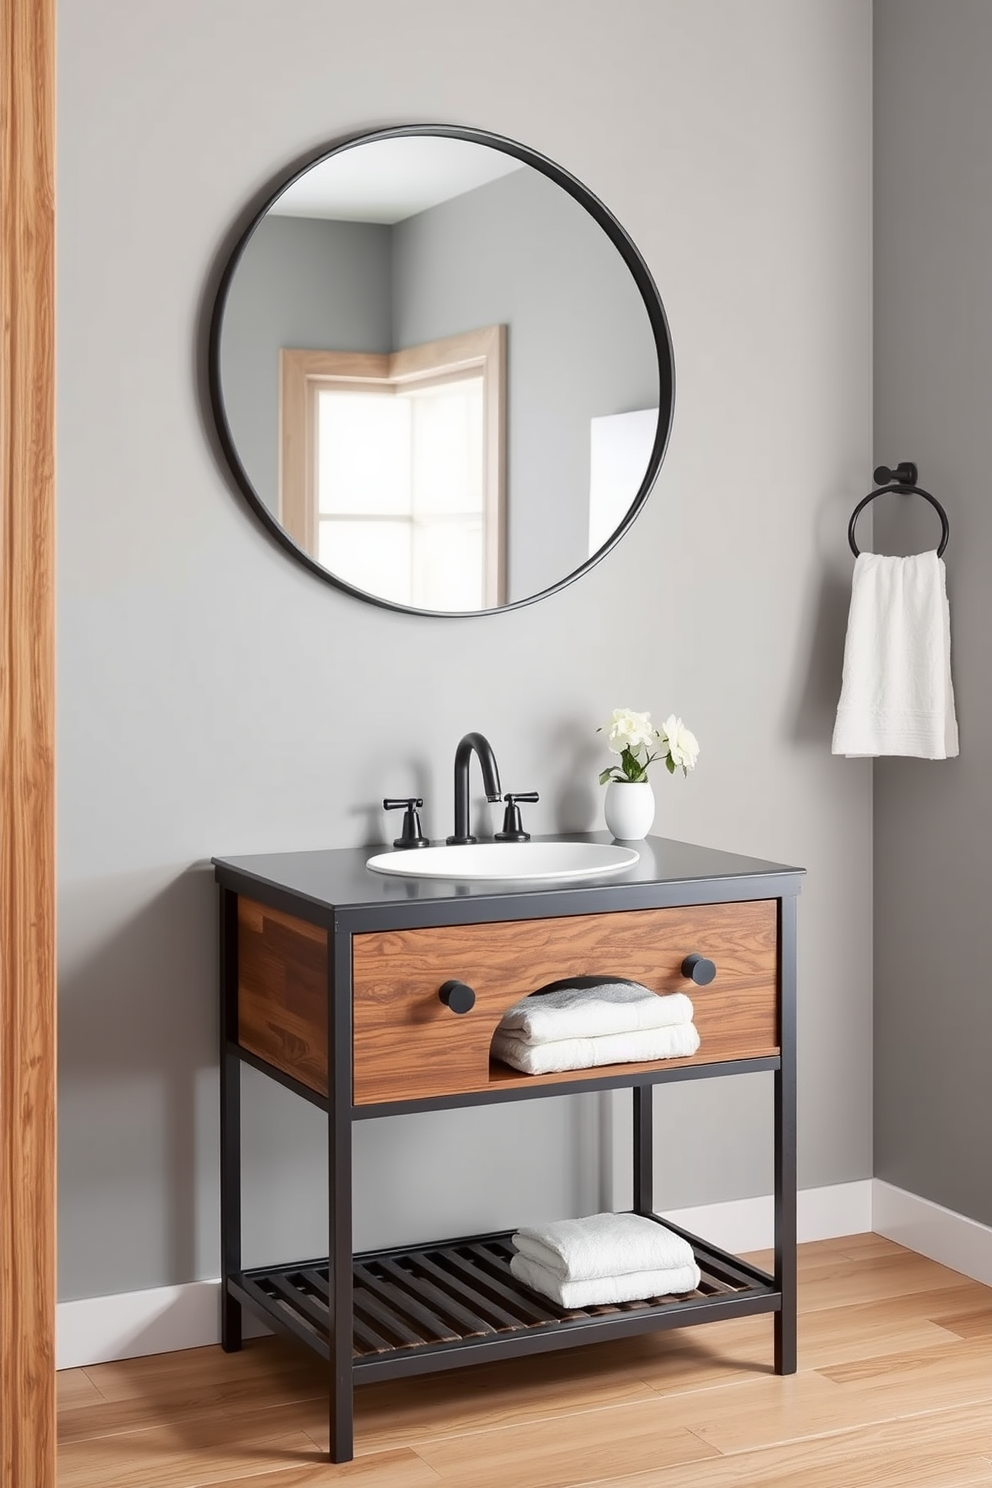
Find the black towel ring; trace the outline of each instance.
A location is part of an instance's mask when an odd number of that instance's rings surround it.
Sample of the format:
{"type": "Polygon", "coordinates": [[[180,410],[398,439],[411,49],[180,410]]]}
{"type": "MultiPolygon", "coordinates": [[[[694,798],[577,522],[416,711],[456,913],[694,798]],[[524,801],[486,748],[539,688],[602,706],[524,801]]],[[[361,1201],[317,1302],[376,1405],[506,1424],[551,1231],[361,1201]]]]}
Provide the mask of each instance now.
{"type": "Polygon", "coordinates": [[[890,492],[919,495],[934,507],[939,516],[941,524],[941,539],[937,551],[937,557],[942,556],[947,544],[949,533],[948,519],[942,506],[934,496],[916,484],[918,473],[917,466],[911,462],[902,462],[894,469],[884,466],[877,467],[873,473],[873,479],[880,484],[860,501],[852,514],[848,529],[849,544],[855,557],[861,556],[855,540],[855,527],[858,516],[865,507],[878,496],[890,492]]]}

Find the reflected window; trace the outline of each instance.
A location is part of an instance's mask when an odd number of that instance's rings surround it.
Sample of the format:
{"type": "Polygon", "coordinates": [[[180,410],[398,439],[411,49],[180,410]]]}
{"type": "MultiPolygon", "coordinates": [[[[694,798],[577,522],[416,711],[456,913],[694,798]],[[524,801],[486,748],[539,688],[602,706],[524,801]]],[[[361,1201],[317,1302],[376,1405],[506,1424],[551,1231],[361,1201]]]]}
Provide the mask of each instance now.
{"type": "Polygon", "coordinates": [[[385,356],[283,349],[280,360],[281,418],[280,520],[302,548],[358,588],[403,605],[436,610],[476,610],[505,602],[503,483],[503,327],[496,326],[385,356]]]}

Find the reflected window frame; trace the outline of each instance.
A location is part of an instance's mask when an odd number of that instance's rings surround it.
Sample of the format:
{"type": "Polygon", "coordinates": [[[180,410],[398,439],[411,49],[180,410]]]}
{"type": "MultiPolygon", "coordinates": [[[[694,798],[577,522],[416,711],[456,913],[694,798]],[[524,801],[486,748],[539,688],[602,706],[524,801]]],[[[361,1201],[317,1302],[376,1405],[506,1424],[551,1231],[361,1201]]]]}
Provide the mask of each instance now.
{"type": "Polygon", "coordinates": [[[504,606],[506,590],[506,326],[495,324],[385,354],[290,348],[279,349],[279,522],[303,552],[317,561],[319,545],[318,450],[318,400],[321,394],[333,390],[379,392],[385,396],[433,387],[474,374],[482,380],[482,526],[479,583],[480,609],[504,606]]]}

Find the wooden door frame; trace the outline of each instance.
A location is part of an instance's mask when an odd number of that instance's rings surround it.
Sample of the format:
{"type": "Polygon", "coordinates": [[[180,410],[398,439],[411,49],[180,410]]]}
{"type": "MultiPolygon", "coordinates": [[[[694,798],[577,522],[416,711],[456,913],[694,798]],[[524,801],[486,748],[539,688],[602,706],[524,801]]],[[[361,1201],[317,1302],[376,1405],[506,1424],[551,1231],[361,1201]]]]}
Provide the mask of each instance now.
{"type": "Polygon", "coordinates": [[[54,640],[54,311],[55,0],[0,0],[0,1488],[55,1488],[55,1135],[54,640]]]}

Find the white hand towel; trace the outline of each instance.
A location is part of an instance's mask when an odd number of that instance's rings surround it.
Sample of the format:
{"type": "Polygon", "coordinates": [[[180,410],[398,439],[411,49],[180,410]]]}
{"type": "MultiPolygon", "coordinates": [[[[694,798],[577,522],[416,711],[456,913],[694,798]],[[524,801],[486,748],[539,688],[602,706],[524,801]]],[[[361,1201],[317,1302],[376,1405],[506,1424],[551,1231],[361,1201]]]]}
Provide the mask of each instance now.
{"type": "Polygon", "coordinates": [[[640,1214],[605,1212],[579,1218],[553,1221],[541,1226],[522,1226],[512,1235],[512,1244],[518,1252],[560,1279],[575,1281],[588,1281],[633,1272],[670,1270],[691,1265],[695,1262],[691,1244],[658,1221],[640,1214]]]}
{"type": "Polygon", "coordinates": [[[639,1062],[691,1056],[698,1050],[701,1041],[694,1023],[684,1023],[668,1027],[590,1038],[576,1038],[546,1043],[533,1044],[513,1031],[495,1030],[491,1046],[493,1056],[521,1072],[534,1075],[570,1070],[578,1070],[620,1063],[639,1062]]]}
{"type": "Polygon", "coordinates": [[[567,1038],[603,1036],[692,1022],[694,1010],[690,999],[682,993],[660,995],[637,983],[621,982],[587,986],[579,985],[562,987],[525,998],[510,1007],[501,1019],[500,1028],[513,1030],[534,1043],[555,1041],[567,1038]]]}
{"type": "Polygon", "coordinates": [[[958,736],[950,668],[950,625],[945,566],[933,551],[902,558],[861,552],[855,563],[840,695],[831,752],[851,757],[893,755],[940,759],[958,755],[958,736]]]}
{"type": "Polygon", "coordinates": [[[582,1282],[562,1280],[520,1254],[512,1256],[510,1268],[514,1276],[532,1289],[550,1298],[561,1307],[576,1309],[692,1292],[698,1287],[701,1277],[696,1263],[683,1267],[664,1270],[634,1272],[582,1282]]]}

